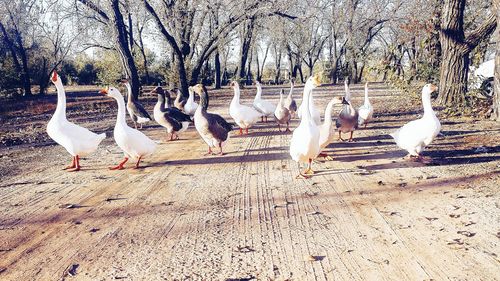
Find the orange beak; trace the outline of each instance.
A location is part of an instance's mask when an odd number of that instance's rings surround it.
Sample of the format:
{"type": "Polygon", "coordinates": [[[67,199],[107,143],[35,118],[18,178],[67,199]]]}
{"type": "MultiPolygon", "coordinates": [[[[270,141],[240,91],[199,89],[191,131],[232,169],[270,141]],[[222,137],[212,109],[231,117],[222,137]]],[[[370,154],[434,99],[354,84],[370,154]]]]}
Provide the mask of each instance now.
{"type": "Polygon", "coordinates": [[[99,91],[99,94],[106,95],[108,95],[108,93],[106,89],[103,89],[99,91]]]}
{"type": "Polygon", "coordinates": [[[313,78],[313,82],[315,86],[320,86],[321,84],[320,77],[317,73],[317,75],[314,75],[313,78]]]}
{"type": "Polygon", "coordinates": [[[58,81],[57,80],[57,72],[54,70],[52,74],[52,76],[51,80],[54,82],[58,81]]]}
{"type": "Polygon", "coordinates": [[[431,84],[430,88],[432,92],[434,92],[438,90],[438,87],[436,85],[432,84],[431,84]]]}

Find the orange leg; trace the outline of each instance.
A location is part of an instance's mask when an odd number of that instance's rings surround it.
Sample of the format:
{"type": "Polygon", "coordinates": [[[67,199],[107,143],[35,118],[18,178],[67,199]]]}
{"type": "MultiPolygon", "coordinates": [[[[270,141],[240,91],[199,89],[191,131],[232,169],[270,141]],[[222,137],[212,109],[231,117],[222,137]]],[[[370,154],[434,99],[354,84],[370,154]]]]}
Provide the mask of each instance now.
{"type": "Polygon", "coordinates": [[[296,179],[309,179],[310,177],[310,176],[303,174],[300,170],[300,164],[298,161],[297,165],[298,164],[299,175],[296,176],[296,179]]]}
{"type": "Polygon", "coordinates": [[[249,127],[245,128],[245,131],[247,135],[248,133],[248,128],[249,127]]]}
{"type": "Polygon", "coordinates": [[[315,173],[312,169],[312,159],[309,159],[308,162],[308,168],[302,173],[306,175],[311,175],[315,173]]]}
{"type": "Polygon", "coordinates": [[[174,133],[176,132],[172,132],[170,136],[170,141],[178,140],[179,138],[179,136],[174,133]]]}
{"type": "Polygon", "coordinates": [[[72,169],[76,167],[76,156],[74,156],[73,155],[71,164],[63,169],[64,170],[72,169]]]}
{"type": "Polygon", "coordinates": [[[211,148],[209,145],[208,150],[208,152],[202,155],[206,156],[209,155],[213,155],[213,153],[211,148]]]}
{"type": "Polygon", "coordinates": [[[339,135],[338,140],[342,141],[346,141],[341,137],[341,131],[339,131],[339,135]]]}
{"type": "Polygon", "coordinates": [[[243,135],[243,131],[241,127],[239,129],[239,135],[243,135]]]}
{"type": "Polygon", "coordinates": [[[110,170],[121,170],[125,168],[123,167],[124,165],[129,159],[128,157],[125,157],[123,161],[118,164],[117,166],[113,167],[109,167],[110,170]]]}
{"type": "Polygon", "coordinates": [[[264,116],[261,116],[261,122],[264,122],[264,116]]]}
{"type": "Polygon", "coordinates": [[[137,161],[135,165],[134,169],[138,169],[139,167],[140,162],[142,158],[142,156],[140,156],[137,161]]]}
{"type": "Polygon", "coordinates": [[[224,155],[222,148],[222,142],[220,142],[219,145],[220,150],[219,155],[224,155]]]}
{"type": "Polygon", "coordinates": [[[353,131],[350,132],[350,137],[348,141],[351,142],[353,142],[353,131]]]}
{"type": "Polygon", "coordinates": [[[77,154],[74,159],[75,159],[75,167],[71,169],[67,170],[71,172],[78,171],[79,171],[81,167],[79,161],[79,157],[77,154]]]}

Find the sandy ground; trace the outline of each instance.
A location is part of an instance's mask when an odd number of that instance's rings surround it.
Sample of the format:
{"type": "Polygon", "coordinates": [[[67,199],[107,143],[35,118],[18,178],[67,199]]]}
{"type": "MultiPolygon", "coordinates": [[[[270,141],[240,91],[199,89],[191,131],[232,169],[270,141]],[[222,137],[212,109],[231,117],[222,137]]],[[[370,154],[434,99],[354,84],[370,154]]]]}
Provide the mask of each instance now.
{"type": "MultiPolygon", "coordinates": [[[[140,170],[108,171],[107,167],[117,163],[123,156],[111,138],[116,104],[94,94],[70,93],[68,101],[73,104],[86,103],[84,107],[69,107],[69,119],[109,135],[95,154],[82,160],[83,170],[77,174],[60,170],[71,161],[66,151],[48,140],[44,128],[55,106],[54,95],[46,100],[54,103],[52,107],[40,105],[35,116],[29,111],[17,110],[3,116],[1,132],[4,146],[0,148],[0,280],[354,280],[500,280],[500,199],[500,129],[498,123],[466,119],[443,120],[442,133],[425,154],[433,159],[430,165],[402,160],[405,153],[397,148],[387,133],[421,114],[419,101],[376,85],[371,94],[376,110],[376,119],[367,129],[356,131],[354,143],[332,143],[329,149],[335,160],[313,164],[318,173],[310,180],[296,180],[297,167],[288,154],[290,134],[279,133],[274,123],[259,123],[248,136],[239,137],[233,132],[224,156],[202,157],[207,148],[192,127],[176,142],[166,142],[166,133],[153,123],[142,131],[160,143],[157,154],[147,159],[140,170]]],[[[210,110],[227,116],[227,106],[231,93],[227,90],[212,92],[210,110]]],[[[329,87],[316,90],[317,104],[323,109],[332,93],[340,96],[342,87],[329,87]]],[[[361,85],[353,88],[356,106],[362,103],[361,85]]],[[[263,93],[277,101],[275,88],[267,88],[263,93]]],[[[143,101],[151,110],[155,97],[148,97],[143,101]]],[[[247,93],[245,101],[249,104],[252,97],[247,93]]]]}

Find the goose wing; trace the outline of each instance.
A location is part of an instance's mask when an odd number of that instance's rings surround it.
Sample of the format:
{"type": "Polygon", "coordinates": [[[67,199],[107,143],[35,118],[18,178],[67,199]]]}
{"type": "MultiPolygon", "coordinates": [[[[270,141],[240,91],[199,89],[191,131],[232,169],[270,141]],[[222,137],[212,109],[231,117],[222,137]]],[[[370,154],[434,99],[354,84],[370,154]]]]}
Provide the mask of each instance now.
{"type": "Polygon", "coordinates": [[[143,118],[152,120],[151,116],[148,113],[141,104],[135,101],[134,101],[128,106],[131,108],[135,115],[136,115],[143,118]]]}
{"type": "Polygon", "coordinates": [[[179,122],[192,122],[191,117],[183,112],[176,108],[167,108],[166,111],[170,117],[175,119],[179,122]]]}
{"type": "Polygon", "coordinates": [[[219,115],[210,113],[207,113],[208,127],[209,131],[217,138],[223,141],[227,139],[228,134],[232,129],[232,125],[219,115]]]}

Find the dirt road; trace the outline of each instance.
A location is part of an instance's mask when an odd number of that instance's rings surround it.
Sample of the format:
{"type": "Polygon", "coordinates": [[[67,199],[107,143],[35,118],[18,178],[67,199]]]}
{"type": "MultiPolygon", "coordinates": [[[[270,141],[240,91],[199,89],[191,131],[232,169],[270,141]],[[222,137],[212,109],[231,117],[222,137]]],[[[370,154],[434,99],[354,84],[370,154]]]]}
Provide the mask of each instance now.
{"type": "MultiPolygon", "coordinates": [[[[64,149],[54,145],[1,148],[0,169],[4,173],[0,186],[0,280],[7,280],[306,280],[498,280],[500,276],[500,204],[498,188],[500,184],[500,131],[497,123],[486,121],[443,120],[443,132],[426,154],[434,159],[430,165],[406,161],[387,133],[418,116],[420,103],[414,103],[408,98],[379,87],[372,93],[377,119],[367,129],[356,131],[354,143],[333,143],[329,149],[335,160],[313,164],[318,173],[311,180],[296,180],[297,167],[288,154],[290,134],[279,133],[273,123],[259,123],[249,136],[238,137],[233,131],[224,156],[203,157],[206,147],[192,127],[176,142],[163,142],[167,135],[158,127],[151,125],[143,131],[161,143],[156,154],[144,162],[144,168],[138,170],[108,171],[107,167],[117,163],[122,156],[109,133],[114,121],[113,115],[101,123],[94,120],[89,126],[108,131],[108,137],[95,154],[82,161],[83,170],[75,174],[60,170],[71,160],[64,149]]],[[[227,93],[213,99],[210,110],[227,115],[226,104],[231,95],[227,93]]],[[[316,92],[322,110],[332,92],[331,87],[316,92]]],[[[360,86],[354,88],[355,104],[360,106],[362,93],[360,86]]],[[[340,96],[342,87],[335,87],[334,92],[340,96]]],[[[277,93],[276,88],[263,93],[277,93]]]]}

